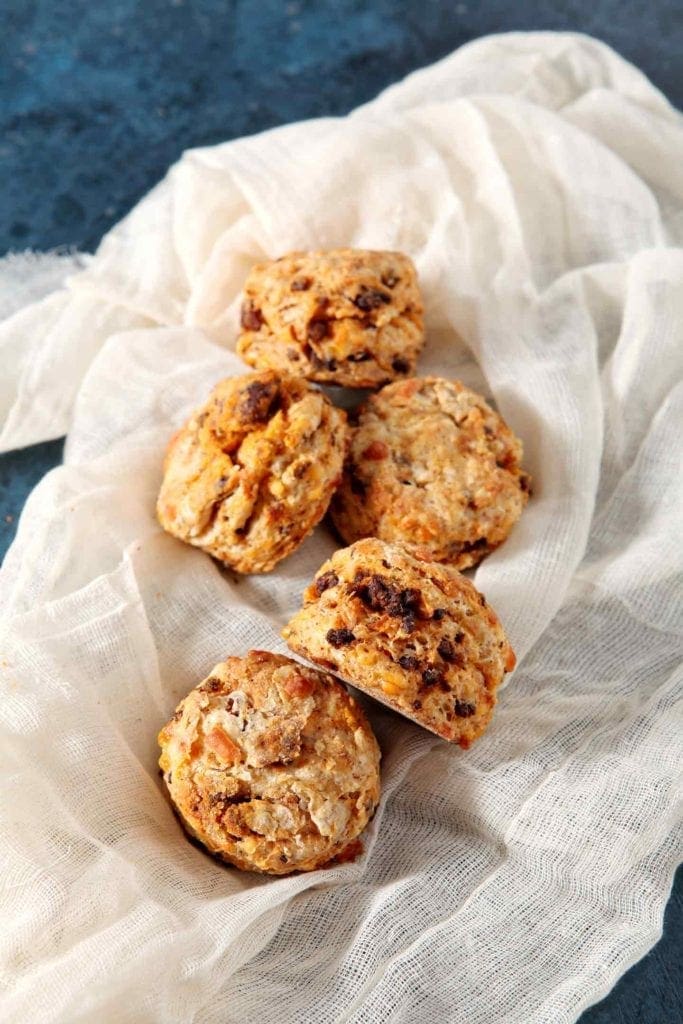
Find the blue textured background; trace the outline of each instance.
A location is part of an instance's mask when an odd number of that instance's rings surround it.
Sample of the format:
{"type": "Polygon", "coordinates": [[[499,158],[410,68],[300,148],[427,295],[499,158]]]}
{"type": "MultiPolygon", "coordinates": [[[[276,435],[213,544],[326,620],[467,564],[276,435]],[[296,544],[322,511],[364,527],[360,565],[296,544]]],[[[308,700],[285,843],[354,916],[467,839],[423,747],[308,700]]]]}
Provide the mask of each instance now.
{"type": "MultiPolygon", "coordinates": [[[[431,63],[465,42],[491,32],[528,29],[582,30],[604,40],[641,68],[678,106],[683,106],[683,6],[680,1],[564,0],[552,11],[547,0],[496,0],[490,3],[456,3],[439,0],[297,2],[185,0],[0,0],[0,253],[29,247],[41,250],[68,244],[91,251],[102,236],[163,174],[187,147],[215,143],[288,121],[327,114],[343,114],[415,68],[431,63]]],[[[665,921],[665,936],[652,952],[623,977],[611,994],[582,1017],[581,1024],[682,1024],[683,874],[680,870],[665,921]]],[[[26,495],[43,474],[61,460],[62,443],[53,442],[0,457],[0,557],[10,542],[26,495]]]]}

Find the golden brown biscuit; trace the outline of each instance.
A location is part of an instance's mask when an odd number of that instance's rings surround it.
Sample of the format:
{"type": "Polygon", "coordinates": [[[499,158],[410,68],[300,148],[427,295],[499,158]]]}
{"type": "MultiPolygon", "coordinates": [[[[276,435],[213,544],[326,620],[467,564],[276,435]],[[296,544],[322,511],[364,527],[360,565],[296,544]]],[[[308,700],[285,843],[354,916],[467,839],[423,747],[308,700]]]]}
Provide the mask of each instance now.
{"type": "Polygon", "coordinates": [[[347,439],[346,414],[333,406],[319,390],[299,377],[281,377],[271,370],[224,380],[216,386],[209,398],[170,441],[164,465],[164,477],[157,505],[158,522],[171,534],[244,573],[267,572],[301,543],[323,516],[340,477],[347,439]]]}
{"type": "Polygon", "coordinates": [[[472,583],[453,567],[416,558],[404,547],[368,538],[336,552],[320,569],[313,584],[304,592],[304,605],[281,633],[291,649],[448,740],[466,748],[486,730],[496,702],[496,690],[505,673],[513,669],[516,659],[498,618],[472,583]]]}
{"type": "Polygon", "coordinates": [[[505,540],[529,499],[530,477],[521,469],[522,445],[500,417],[481,397],[460,382],[430,377],[393,383],[370,397],[359,413],[352,435],[342,483],[333,500],[330,513],[337,529],[347,544],[367,535],[408,545],[422,557],[451,563],[461,569],[474,565],[505,540]]]}
{"type": "Polygon", "coordinates": [[[247,280],[241,320],[242,330],[236,351],[252,366],[299,374],[311,380],[353,387],[374,387],[415,372],[416,360],[424,340],[422,301],[412,260],[402,253],[344,249],[319,252],[293,253],[274,261],[254,266],[247,280]]]}
{"type": "Polygon", "coordinates": [[[158,736],[162,752],[159,762],[170,797],[186,830],[216,855],[242,869],[277,874],[316,869],[344,853],[365,828],[380,800],[379,747],[364,714],[343,686],[334,679],[283,656],[252,650],[245,658],[231,657],[216,666],[210,676],[188,694],[158,736]]]}

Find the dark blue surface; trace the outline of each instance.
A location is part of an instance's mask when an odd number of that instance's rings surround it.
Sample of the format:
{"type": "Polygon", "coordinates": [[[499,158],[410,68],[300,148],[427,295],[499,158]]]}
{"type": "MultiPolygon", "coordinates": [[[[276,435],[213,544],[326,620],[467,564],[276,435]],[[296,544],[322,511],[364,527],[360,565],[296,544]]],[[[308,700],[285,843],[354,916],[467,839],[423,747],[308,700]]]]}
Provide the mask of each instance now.
{"type": "MultiPolygon", "coordinates": [[[[677,0],[646,3],[641,0],[578,0],[552,5],[545,0],[498,0],[488,3],[436,0],[303,2],[200,0],[0,0],[0,252],[29,247],[45,249],[66,244],[92,250],[102,236],[163,174],[184,149],[250,133],[282,122],[328,114],[343,114],[415,68],[428,64],[477,36],[500,31],[540,29],[581,30],[603,39],[640,67],[678,106],[683,106],[683,5],[677,0]]],[[[683,874],[681,870],[666,915],[664,940],[620,981],[609,997],[582,1016],[581,1024],[679,1024],[683,1019],[682,990],[683,874]]],[[[13,537],[19,512],[30,489],[61,457],[61,441],[0,457],[0,557],[13,537]]]]}
{"type": "Polygon", "coordinates": [[[419,0],[360,2],[289,3],[275,0],[245,2],[162,0],[1,0],[0,58],[2,187],[0,191],[0,248],[73,244],[88,249],[166,170],[186,147],[214,143],[303,117],[345,113],[417,67],[433,62],[467,41],[487,33],[517,29],[581,30],[599,36],[641,67],[678,105],[682,105],[683,6],[680,1],[576,0],[553,5],[545,0],[506,0],[490,3],[419,0]]]}

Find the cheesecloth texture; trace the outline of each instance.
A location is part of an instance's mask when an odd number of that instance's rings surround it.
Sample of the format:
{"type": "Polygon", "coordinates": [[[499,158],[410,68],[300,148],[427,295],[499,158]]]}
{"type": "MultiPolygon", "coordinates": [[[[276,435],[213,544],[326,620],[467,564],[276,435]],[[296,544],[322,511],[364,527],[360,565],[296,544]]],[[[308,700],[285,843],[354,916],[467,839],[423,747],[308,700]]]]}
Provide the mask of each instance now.
{"type": "Polygon", "coordinates": [[[680,847],[682,563],[683,119],[641,74],[601,43],[578,35],[541,33],[485,37],[406,79],[348,117],[295,124],[214,147],[190,151],[103,241],[95,256],[13,257],[0,273],[0,436],[3,451],[68,432],[64,462],[31,493],[0,576],[1,948],[2,1021],[240,1024],[379,1022],[549,1024],[572,1022],[657,940],[680,847]],[[253,262],[292,250],[338,246],[400,249],[416,259],[427,305],[427,342],[419,372],[456,376],[490,396],[524,443],[535,494],[509,540],[476,571],[475,582],[498,612],[520,657],[487,735],[465,753],[374,704],[369,713],[383,748],[383,799],[356,863],[278,880],[243,874],[215,862],[187,842],[161,793],[155,735],[180,698],[226,655],[256,647],[285,651],[278,632],[336,540],[324,525],[270,576],[238,577],[161,532],[153,514],[165,441],[219,378],[246,371],[234,354],[240,288],[253,262]]]}

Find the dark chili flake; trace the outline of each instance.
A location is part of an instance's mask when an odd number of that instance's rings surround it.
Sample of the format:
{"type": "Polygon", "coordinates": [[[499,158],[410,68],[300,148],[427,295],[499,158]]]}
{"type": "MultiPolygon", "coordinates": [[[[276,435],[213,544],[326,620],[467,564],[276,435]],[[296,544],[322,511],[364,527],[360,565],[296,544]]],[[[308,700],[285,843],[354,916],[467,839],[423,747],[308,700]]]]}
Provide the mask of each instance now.
{"type": "Polygon", "coordinates": [[[240,408],[241,415],[253,422],[263,422],[269,419],[277,410],[279,406],[279,390],[278,383],[273,380],[267,382],[257,380],[251,382],[241,393],[243,398],[240,408]]]}
{"type": "Polygon", "coordinates": [[[392,270],[388,270],[381,276],[381,280],[384,285],[389,288],[394,288],[397,283],[399,283],[400,279],[396,273],[392,270]]]}
{"type": "Polygon", "coordinates": [[[316,593],[320,595],[326,590],[338,584],[339,580],[337,575],[332,571],[328,571],[317,578],[314,585],[316,593]]]}
{"type": "Polygon", "coordinates": [[[387,304],[391,301],[391,297],[384,292],[377,289],[370,288],[361,285],[361,289],[353,301],[357,308],[366,311],[379,308],[382,304],[387,304]]]}
{"type": "MultiPolygon", "coordinates": [[[[376,574],[351,584],[350,592],[353,596],[357,596],[365,605],[375,611],[382,611],[393,617],[398,617],[404,619],[413,619],[419,612],[420,593],[417,589],[411,588],[399,589],[382,576],[376,574]]],[[[413,620],[411,627],[415,625],[413,620]]]]}
{"type": "Polygon", "coordinates": [[[445,609],[441,608],[437,608],[433,611],[432,616],[433,620],[437,621],[441,621],[447,614],[445,609]]]}
{"type": "Polygon", "coordinates": [[[460,644],[464,640],[465,636],[464,632],[460,631],[459,631],[455,634],[454,639],[455,643],[460,644]]]}
{"type": "Polygon", "coordinates": [[[202,685],[201,690],[207,692],[217,692],[223,688],[223,684],[221,680],[215,677],[211,677],[206,680],[206,682],[202,685]]]}
{"type": "Polygon", "coordinates": [[[403,617],[402,622],[402,627],[405,633],[412,633],[415,628],[415,619],[413,615],[408,615],[403,617]]]}
{"type": "Polygon", "coordinates": [[[345,646],[353,642],[356,638],[352,631],[346,628],[342,628],[338,629],[331,629],[327,632],[326,637],[327,640],[333,647],[338,648],[345,646]]]}
{"type": "Polygon", "coordinates": [[[442,659],[448,662],[453,662],[457,659],[458,654],[452,641],[445,637],[440,640],[440,641],[437,647],[437,652],[442,659]]]}
{"type": "Polygon", "coordinates": [[[456,699],[454,703],[454,708],[456,716],[462,718],[471,717],[476,711],[476,707],[473,703],[456,699]]]}
{"type": "Polygon", "coordinates": [[[396,373],[409,373],[410,367],[408,361],[400,357],[397,357],[392,360],[392,367],[396,373]]]}
{"type": "Polygon", "coordinates": [[[319,318],[317,319],[313,319],[308,323],[307,335],[308,339],[313,342],[319,342],[328,336],[330,325],[329,320],[325,318],[319,318]]]}
{"type": "Polygon", "coordinates": [[[301,291],[305,291],[309,289],[312,284],[312,279],[309,277],[301,277],[293,280],[291,286],[291,290],[296,292],[301,291]]]}
{"type": "Polygon", "coordinates": [[[211,806],[219,804],[225,807],[229,805],[234,805],[249,802],[251,798],[249,794],[238,793],[229,795],[224,792],[218,792],[213,794],[208,798],[211,806]]]}
{"type": "Polygon", "coordinates": [[[249,301],[245,301],[242,306],[241,311],[241,325],[245,330],[254,331],[258,331],[265,321],[260,310],[249,301]]]}
{"type": "Polygon", "coordinates": [[[422,707],[422,703],[420,700],[416,700],[412,702],[412,708],[415,710],[420,710],[422,707]]]}
{"type": "Polygon", "coordinates": [[[429,667],[422,672],[422,679],[425,686],[432,686],[440,684],[443,682],[443,676],[440,670],[433,667],[429,667]]]}
{"type": "MultiPolygon", "coordinates": [[[[419,607],[421,595],[419,590],[412,588],[407,588],[400,591],[398,600],[400,604],[401,609],[405,610],[410,616],[417,616],[419,613],[419,607]]],[[[398,614],[397,611],[392,614],[398,614]]]]}
{"type": "Polygon", "coordinates": [[[398,659],[398,663],[404,670],[416,670],[419,666],[419,659],[414,655],[403,655],[398,659]]]}

